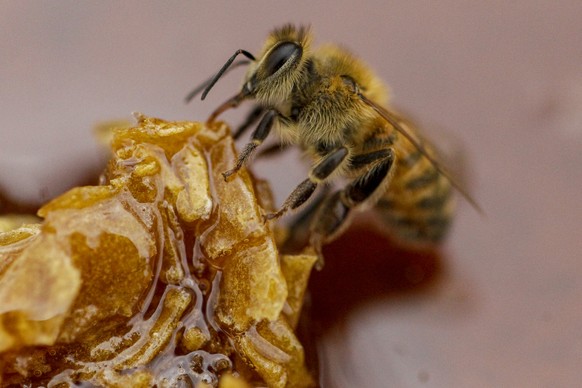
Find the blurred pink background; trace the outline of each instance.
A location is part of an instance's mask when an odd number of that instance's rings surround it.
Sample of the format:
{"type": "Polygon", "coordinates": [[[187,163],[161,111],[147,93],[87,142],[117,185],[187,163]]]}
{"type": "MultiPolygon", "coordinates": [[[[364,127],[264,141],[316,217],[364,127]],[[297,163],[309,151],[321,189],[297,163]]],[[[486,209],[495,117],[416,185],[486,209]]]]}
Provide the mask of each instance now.
{"type": "MultiPolygon", "coordinates": [[[[576,386],[582,379],[582,198],[582,4],[579,0],[466,2],[445,0],[438,2],[418,1],[306,2],[241,2],[211,1],[149,3],[138,1],[52,2],[0,2],[0,188],[10,196],[23,201],[42,202],[79,183],[86,172],[101,168],[103,158],[96,146],[91,127],[106,120],[130,117],[132,110],[167,119],[203,119],[219,103],[238,90],[243,70],[235,70],[219,83],[207,100],[184,105],[183,98],[195,85],[215,72],[237,48],[257,51],[271,28],[286,22],[311,23],[318,42],[340,42],[368,62],[391,87],[395,104],[430,128],[435,128],[464,151],[468,184],[487,214],[482,218],[461,199],[459,214],[442,255],[447,274],[427,293],[411,293],[362,304],[344,317],[342,324],[326,332],[321,345],[324,387],[560,386],[576,386]]],[[[304,178],[306,167],[296,162],[297,170],[289,171],[287,162],[257,161],[258,174],[273,178],[279,203],[304,178]]],[[[224,118],[235,124],[245,110],[225,114],[224,118]]]]}

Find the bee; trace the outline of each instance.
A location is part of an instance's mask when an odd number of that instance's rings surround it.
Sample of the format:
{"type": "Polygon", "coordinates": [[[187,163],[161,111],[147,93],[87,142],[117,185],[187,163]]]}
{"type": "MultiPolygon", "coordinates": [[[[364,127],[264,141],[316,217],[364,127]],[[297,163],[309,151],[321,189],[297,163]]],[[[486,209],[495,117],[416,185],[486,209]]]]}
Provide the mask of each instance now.
{"type": "Polygon", "coordinates": [[[334,45],[312,48],[312,35],[309,28],[286,25],[271,32],[257,58],[244,49],[237,50],[214,76],[188,95],[187,102],[201,92],[203,100],[215,84],[230,68],[241,65],[249,65],[240,91],[217,108],[208,119],[212,123],[225,110],[237,107],[244,101],[252,100],[256,105],[243,124],[235,134],[237,138],[258,120],[250,141],[240,152],[235,167],[223,173],[225,179],[239,171],[275,128],[283,144],[297,145],[311,157],[313,164],[306,179],[295,188],[277,211],[264,216],[266,220],[276,219],[308,202],[318,187],[341,178],[346,182],[343,188],[330,192],[319,202],[310,226],[310,242],[322,260],[321,247],[337,237],[346,227],[354,211],[369,208],[377,210],[389,228],[402,240],[417,243],[437,243],[444,237],[451,222],[454,206],[451,187],[455,187],[478,209],[474,200],[460,188],[439,163],[435,151],[421,136],[410,121],[388,108],[388,93],[385,86],[366,64],[344,49],[334,45]],[[244,55],[247,59],[234,62],[238,55],[244,55]]]}

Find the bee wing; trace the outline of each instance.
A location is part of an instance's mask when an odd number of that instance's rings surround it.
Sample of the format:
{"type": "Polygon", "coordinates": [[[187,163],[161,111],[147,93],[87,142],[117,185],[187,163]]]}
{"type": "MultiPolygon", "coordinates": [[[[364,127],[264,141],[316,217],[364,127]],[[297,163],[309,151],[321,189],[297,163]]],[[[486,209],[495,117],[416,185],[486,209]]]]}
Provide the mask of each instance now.
{"type": "Polygon", "coordinates": [[[406,128],[411,126],[411,123],[394,113],[372,101],[362,94],[358,93],[363,102],[369,106],[390,124],[394,127],[393,128],[406,138],[423,156],[427,158],[437,171],[449,180],[454,188],[481,214],[483,214],[483,210],[477,202],[453,176],[443,165],[428,152],[418,139],[411,134],[406,128]]]}
{"type": "Polygon", "coordinates": [[[438,159],[441,164],[459,185],[470,193],[472,192],[466,188],[470,187],[471,165],[462,140],[458,136],[447,129],[436,125],[431,125],[431,130],[426,132],[422,131],[422,126],[419,133],[423,140],[430,144],[431,149],[435,151],[438,159]]]}

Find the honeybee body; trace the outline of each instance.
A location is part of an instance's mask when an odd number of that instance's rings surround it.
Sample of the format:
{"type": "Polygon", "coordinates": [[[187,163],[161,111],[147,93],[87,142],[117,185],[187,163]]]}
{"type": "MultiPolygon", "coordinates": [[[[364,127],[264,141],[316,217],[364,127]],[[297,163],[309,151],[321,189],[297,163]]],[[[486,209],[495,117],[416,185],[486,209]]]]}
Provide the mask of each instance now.
{"type": "MultiPolygon", "coordinates": [[[[395,235],[408,242],[437,242],[443,237],[452,218],[453,206],[451,184],[415,146],[397,132],[391,125],[362,103],[346,86],[344,79],[347,75],[376,103],[383,106],[387,104],[387,90],[374,74],[360,61],[342,48],[331,46],[325,46],[313,52],[312,61],[307,67],[307,75],[294,93],[291,101],[287,101],[277,108],[289,118],[280,121],[279,132],[281,138],[298,145],[309,153],[316,165],[330,150],[343,146],[348,150],[347,162],[333,173],[349,180],[358,178],[371,165],[353,166],[349,162],[352,156],[363,155],[387,149],[393,150],[394,160],[390,174],[375,194],[358,207],[374,206],[395,235]]],[[[418,134],[412,124],[407,123],[406,131],[418,139],[418,134]]],[[[426,143],[425,151],[432,152],[426,143]]]]}
{"type": "Polygon", "coordinates": [[[340,177],[347,182],[344,187],[325,198],[313,218],[311,242],[317,249],[343,231],[353,209],[374,207],[395,233],[406,240],[420,242],[436,242],[444,236],[452,215],[451,182],[436,161],[434,153],[421,138],[412,124],[387,109],[388,95],[386,88],[374,73],[360,60],[341,48],[329,45],[311,50],[311,35],[307,29],[288,25],[272,32],[257,59],[245,50],[237,51],[214,78],[207,83],[203,97],[232,63],[236,55],[242,53],[251,60],[241,91],[218,108],[208,120],[213,120],[226,109],[238,106],[243,100],[252,99],[257,106],[238,134],[262,115],[261,119],[233,169],[224,173],[225,178],[237,172],[275,127],[284,142],[298,145],[310,155],[314,162],[307,179],[295,189],[276,213],[267,214],[266,219],[276,218],[308,201],[318,186],[340,177]]]}

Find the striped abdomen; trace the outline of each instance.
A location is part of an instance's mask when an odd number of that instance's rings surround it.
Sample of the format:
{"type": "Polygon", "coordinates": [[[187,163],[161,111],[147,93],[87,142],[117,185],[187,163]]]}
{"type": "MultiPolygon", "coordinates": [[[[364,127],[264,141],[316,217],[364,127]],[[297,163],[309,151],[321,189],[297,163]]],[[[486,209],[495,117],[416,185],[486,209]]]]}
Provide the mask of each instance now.
{"type": "MultiPolygon", "coordinates": [[[[454,208],[454,202],[452,196],[452,187],[449,179],[440,173],[430,161],[401,136],[398,135],[393,147],[397,162],[393,165],[394,171],[386,191],[376,204],[376,209],[383,219],[398,238],[414,243],[431,243],[440,241],[445,235],[451,222],[454,208]]],[[[433,155],[432,150],[426,149],[433,155]]]]}

